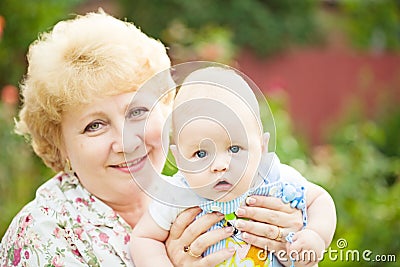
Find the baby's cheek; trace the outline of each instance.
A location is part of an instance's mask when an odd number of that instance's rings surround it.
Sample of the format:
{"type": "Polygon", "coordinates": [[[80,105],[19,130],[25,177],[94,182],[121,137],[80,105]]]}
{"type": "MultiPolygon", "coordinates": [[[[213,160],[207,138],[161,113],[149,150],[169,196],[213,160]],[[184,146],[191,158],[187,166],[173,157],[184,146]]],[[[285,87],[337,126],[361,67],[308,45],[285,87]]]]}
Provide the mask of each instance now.
{"type": "Polygon", "coordinates": [[[234,174],[233,175],[232,177],[234,177],[238,180],[247,179],[247,177],[249,173],[252,164],[247,156],[247,153],[242,153],[239,155],[231,158],[230,167],[230,173],[234,174]]]}
{"type": "Polygon", "coordinates": [[[185,174],[185,176],[191,188],[197,189],[201,189],[200,190],[210,182],[206,179],[204,179],[203,175],[199,174],[194,174],[193,172],[190,174],[185,174]]]}

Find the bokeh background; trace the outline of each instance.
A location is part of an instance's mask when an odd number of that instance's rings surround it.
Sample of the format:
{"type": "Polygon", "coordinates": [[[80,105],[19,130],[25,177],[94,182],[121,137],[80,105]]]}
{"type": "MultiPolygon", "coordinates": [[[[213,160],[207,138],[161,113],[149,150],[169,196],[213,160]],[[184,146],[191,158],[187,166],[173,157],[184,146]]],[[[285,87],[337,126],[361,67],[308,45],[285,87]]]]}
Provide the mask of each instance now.
{"type": "MultiPolygon", "coordinates": [[[[50,30],[54,22],[101,8],[112,15],[132,21],[146,33],[164,42],[168,47],[173,64],[191,60],[209,60],[228,64],[240,70],[253,79],[266,96],[275,118],[277,134],[276,150],[282,161],[295,167],[310,180],[325,187],[334,198],[337,208],[338,224],[331,250],[336,250],[336,262],[328,254],[319,266],[398,266],[400,259],[400,20],[400,0],[231,0],[218,1],[152,0],[28,0],[22,1],[0,0],[0,239],[4,234],[7,226],[21,207],[34,198],[34,193],[38,186],[54,174],[33,153],[26,141],[13,133],[14,120],[20,105],[18,85],[26,70],[26,54],[29,44],[37,38],[39,32],[50,30]],[[361,256],[363,250],[372,250],[371,260],[377,255],[395,256],[397,262],[364,261],[361,256]],[[353,249],[360,252],[360,261],[352,253],[353,249]],[[336,242],[346,240],[346,248],[336,242]]],[[[171,169],[166,165],[165,173],[171,169]]]]}

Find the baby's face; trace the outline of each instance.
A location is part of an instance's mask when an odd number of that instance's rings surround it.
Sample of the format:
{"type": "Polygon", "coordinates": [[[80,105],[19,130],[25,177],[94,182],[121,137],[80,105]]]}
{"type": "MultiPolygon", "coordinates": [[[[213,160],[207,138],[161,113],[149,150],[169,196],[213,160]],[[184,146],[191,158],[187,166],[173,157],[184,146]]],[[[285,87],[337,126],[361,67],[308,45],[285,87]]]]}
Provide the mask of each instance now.
{"type": "Polygon", "coordinates": [[[174,133],[177,150],[175,156],[179,168],[184,174],[190,186],[197,194],[208,199],[223,201],[229,201],[245,193],[251,185],[254,177],[256,175],[262,152],[262,143],[261,132],[254,114],[233,95],[214,95],[210,103],[207,98],[201,99],[191,99],[189,107],[175,114],[175,120],[180,122],[178,127],[174,123],[174,133]],[[201,108],[205,112],[194,112],[200,110],[201,108]],[[215,105],[217,98],[220,102],[215,105]],[[210,114],[208,117],[203,114],[210,114]]]}

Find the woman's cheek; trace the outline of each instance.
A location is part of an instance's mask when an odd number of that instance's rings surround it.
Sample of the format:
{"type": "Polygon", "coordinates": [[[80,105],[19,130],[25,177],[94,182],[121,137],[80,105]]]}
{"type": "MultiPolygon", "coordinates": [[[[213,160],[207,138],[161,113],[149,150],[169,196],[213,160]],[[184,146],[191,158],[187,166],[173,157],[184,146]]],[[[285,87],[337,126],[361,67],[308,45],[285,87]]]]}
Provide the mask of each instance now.
{"type": "Polygon", "coordinates": [[[154,165],[161,170],[164,165],[168,153],[169,141],[169,125],[166,124],[166,120],[160,111],[156,111],[151,113],[146,123],[145,132],[145,141],[147,149],[153,151],[151,152],[152,156],[151,157],[153,165],[154,165]]]}
{"type": "Polygon", "coordinates": [[[151,114],[148,119],[147,124],[146,122],[145,139],[146,139],[148,144],[151,145],[155,146],[157,145],[161,145],[162,139],[162,134],[164,126],[164,121],[160,114],[151,114]]]}

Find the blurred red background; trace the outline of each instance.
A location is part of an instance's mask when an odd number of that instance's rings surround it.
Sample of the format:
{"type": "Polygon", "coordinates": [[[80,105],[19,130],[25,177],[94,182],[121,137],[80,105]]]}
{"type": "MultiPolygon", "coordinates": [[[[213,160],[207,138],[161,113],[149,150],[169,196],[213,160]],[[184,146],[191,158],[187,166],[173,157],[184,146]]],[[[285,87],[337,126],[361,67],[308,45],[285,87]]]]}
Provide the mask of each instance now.
{"type": "Polygon", "coordinates": [[[386,101],[400,101],[400,55],[386,52],[376,54],[354,51],[340,41],[321,47],[313,47],[293,49],[266,59],[261,59],[249,51],[243,51],[237,58],[240,69],[250,77],[266,95],[267,99],[269,94],[277,90],[284,90],[288,96],[288,108],[291,115],[297,132],[312,144],[316,145],[324,142],[324,135],[336,121],[348,112],[352,105],[359,105],[366,116],[372,116],[379,105],[386,101]]]}

